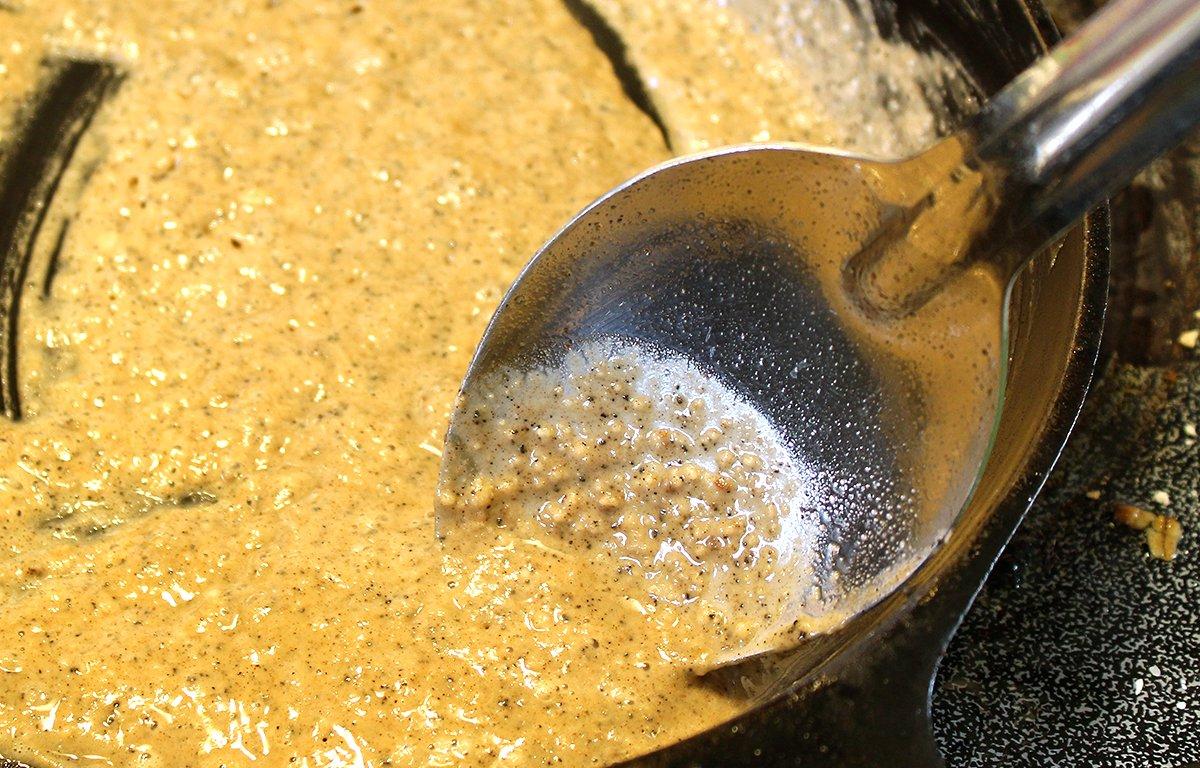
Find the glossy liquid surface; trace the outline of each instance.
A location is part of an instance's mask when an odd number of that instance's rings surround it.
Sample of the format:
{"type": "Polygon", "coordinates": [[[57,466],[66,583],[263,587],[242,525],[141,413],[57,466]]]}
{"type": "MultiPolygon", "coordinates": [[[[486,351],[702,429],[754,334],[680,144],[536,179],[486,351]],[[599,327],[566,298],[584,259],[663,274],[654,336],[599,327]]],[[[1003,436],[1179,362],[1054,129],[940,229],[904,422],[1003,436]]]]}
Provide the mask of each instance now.
{"type": "MultiPolygon", "coordinates": [[[[35,88],[42,56],[75,50],[125,61],[130,75],[81,146],[77,162],[93,171],[82,197],[57,201],[73,213],[59,274],[47,301],[28,290],[19,340],[25,419],[0,427],[0,754],[42,765],[593,765],[642,752],[720,722],[746,707],[754,691],[716,687],[689,672],[688,635],[669,601],[651,613],[629,603],[645,583],[586,553],[555,552],[503,531],[481,542],[441,544],[431,535],[438,451],[455,390],[495,301],[544,237],[592,197],[670,154],[654,124],[627,100],[604,57],[567,9],[553,0],[357,3],[34,0],[0,8],[0,102],[7,116],[35,88]]],[[[819,75],[780,55],[762,33],[713,3],[601,3],[600,8],[627,36],[679,148],[771,137],[852,144],[879,136],[878,152],[898,151],[886,126],[897,116],[930,129],[916,102],[891,113],[868,100],[822,103],[819,75]]],[[[898,72],[916,57],[837,25],[812,29],[834,51],[843,39],[887,52],[898,72]]]]}

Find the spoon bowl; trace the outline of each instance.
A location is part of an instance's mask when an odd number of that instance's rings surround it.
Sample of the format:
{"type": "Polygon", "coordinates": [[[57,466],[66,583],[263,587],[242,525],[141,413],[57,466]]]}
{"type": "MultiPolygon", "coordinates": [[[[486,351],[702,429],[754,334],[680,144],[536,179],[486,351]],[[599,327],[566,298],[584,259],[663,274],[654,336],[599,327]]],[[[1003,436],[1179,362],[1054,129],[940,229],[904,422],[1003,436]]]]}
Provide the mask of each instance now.
{"type": "MultiPolygon", "coordinates": [[[[1116,0],[1065,43],[1014,80],[961,131],[908,161],[886,162],[787,143],[734,147],[670,162],[630,181],[581,212],[536,255],[501,303],[469,370],[447,434],[442,487],[455,488],[474,473],[478,438],[463,438],[477,399],[501,374],[551,366],[597,339],[616,339],[654,354],[681,357],[750,403],[777,430],[793,459],[808,471],[804,499],[820,521],[819,532],[790,547],[813,583],[795,585],[745,642],[724,649],[704,663],[718,666],[795,645],[797,621],[805,615],[835,625],[887,596],[949,537],[984,468],[999,417],[1006,374],[1007,297],[1016,273],[1103,198],[1200,121],[1200,4],[1192,0],[1116,0]]],[[[444,536],[464,517],[461,507],[441,506],[436,518],[444,536]]]]}
{"type": "MultiPolygon", "coordinates": [[[[818,546],[805,553],[821,597],[805,609],[826,616],[856,613],[910,573],[942,539],[967,501],[985,460],[1002,397],[1004,283],[986,269],[965,272],[920,310],[881,325],[858,309],[844,288],[846,263],[910,204],[912,190],[921,188],[910,163],[889,163],[792,144],[760,144],[728,148],[667,163],[626,183],[583,211],[548,243],[521,274],[498,310],[466,377],[464,394],[500,371],[555,365],[571,352],[602,338],[684,358],[746,399],[778,429],[792,455],[811,472],[822,530],[818,546]]],[[[448,430],[442,473],[449,480],[472,473],[473,452],[463,439],[459,414],[448,430]]],[[[712,661],[717,665],[770,649],[796,616],[784,613],[745,645],[712,661]]],[[[459,521],[460,512],[439,508],[438,531],[447,535],[459,521]]],[[[946,149],[924,158],[930,177],[952,153],[946,149]]]]}

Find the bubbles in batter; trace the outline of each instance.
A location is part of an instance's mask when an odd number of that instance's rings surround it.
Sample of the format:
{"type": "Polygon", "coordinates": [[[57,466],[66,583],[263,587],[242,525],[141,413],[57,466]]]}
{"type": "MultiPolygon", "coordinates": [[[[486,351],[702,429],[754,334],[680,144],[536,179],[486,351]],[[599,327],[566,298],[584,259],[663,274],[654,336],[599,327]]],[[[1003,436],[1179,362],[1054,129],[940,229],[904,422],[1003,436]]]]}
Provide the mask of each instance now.
{"type": "Polygon", "coordinates": [[[814,473],[792,455],[779,432],[744,398],[682,357],[612,341],[595,341],[578,350],[558,365],[492,376],[473,388],[459,429],[452,433],[439,498],[444,528],[463,520],[512,528],[556,547],[592,551],[618,572],[642,577],[645,594],[633,596],[651,606],[663,601],[686,608],[707,624],[712,643],[697,665],[764,639],[765,634],[788,630],[802,634],[809,622],[792,623],[797,615],[819,614],[820,593],[813,563],[826,537],[815,508],[822,493],[814,473]]]}

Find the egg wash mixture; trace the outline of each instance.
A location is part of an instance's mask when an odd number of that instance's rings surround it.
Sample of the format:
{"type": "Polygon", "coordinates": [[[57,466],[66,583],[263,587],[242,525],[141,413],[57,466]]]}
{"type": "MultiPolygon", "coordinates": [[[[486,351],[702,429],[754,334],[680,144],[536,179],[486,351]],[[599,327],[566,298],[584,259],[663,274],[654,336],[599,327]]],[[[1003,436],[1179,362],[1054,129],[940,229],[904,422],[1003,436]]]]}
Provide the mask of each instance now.
{"type": "MultiPolygon", "coordinates": [[[[592,8],[621,34],[657,112],[657,122],[632,101],[573,4],[559,0],[221,1],[2,0],[0,4],[0,115],[8,122],[44,79],[47,56],[101,56],[118,62],[128,75],[89,130],[73,164],[87,169],[84,191],[55,198],[71,221],[49,296],[26,290],[17,339],[23,418],[0,427],[0,755],[36,766],[408,766],[599,765],[640,754],[731,718],[753,702],[754,688],[721,684],[693,673],[716,645],[744,636],[764,593],[727,574],[768,572],[786,554],[772,544],[798,517],[803,472],[735,396],[693,379],[683,363],[657,365],[618,353],[576,361],[572,386],[537,380],[549,410],[538,424],[480,424],[480,457],[490,440],[540,447],[538,464],[481,465],[471,486],[442,493],[442,509],[465,516],[536,517],[542,537],[517,526],[480,525],[468,535],[433,535],[441,439],[470,355],[503,291],[547,235],[596,195],[671,154],[744,140],[795,139],[897,156],[923,145],[935,132],[919,83],[945,64],[883,40],[837,2],[596,1],[592,8]],[[749,608],[737,616],[705,608],[713,590],[749,608]]],[[[5,121],[0,143],[20,128],[5,121]]]]}

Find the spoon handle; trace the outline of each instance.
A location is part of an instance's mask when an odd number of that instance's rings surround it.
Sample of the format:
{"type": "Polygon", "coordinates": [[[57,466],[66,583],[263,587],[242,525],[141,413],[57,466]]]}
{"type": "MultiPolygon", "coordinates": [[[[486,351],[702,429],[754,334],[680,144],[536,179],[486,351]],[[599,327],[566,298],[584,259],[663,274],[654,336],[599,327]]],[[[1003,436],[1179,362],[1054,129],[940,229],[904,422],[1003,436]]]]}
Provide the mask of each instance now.
{"type": "Polygon", "coordinates": [[[1162,152],[1176,145],[1200,120],[1200,0],[1114,0],[1073,35],[1004,88],[967,127],[974,157],[967,161],[992,180],[998,217],[992,241],[1009,243],[1002,253],[988,254],[1010,276],[1016,273],[1036,251],[1052,241],[1162,152]]]}

